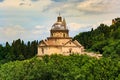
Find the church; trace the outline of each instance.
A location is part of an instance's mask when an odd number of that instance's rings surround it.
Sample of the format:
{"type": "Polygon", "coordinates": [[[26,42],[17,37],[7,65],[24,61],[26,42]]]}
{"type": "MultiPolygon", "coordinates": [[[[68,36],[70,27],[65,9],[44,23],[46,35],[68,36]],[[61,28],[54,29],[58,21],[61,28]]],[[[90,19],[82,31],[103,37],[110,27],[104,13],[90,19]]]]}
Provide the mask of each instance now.
{"type": "Polygon", "coordinates": [[[38,46],[38,54],[36,55],[41,56],[46,55],[57,54],[68,55],[73,53],[78,54],[82,54],[83,51],[84,53],[84,47],[76,40],[73,41],[71,36],[70,38],[69,35],[69,31],[67,27],[65,19],[61,19],[63,18],[59,15],[57,18],[57,21],[53,24],[51,29],[50,32],[50,37],[47,37],[47,39],[41,41],[38,46]]]}

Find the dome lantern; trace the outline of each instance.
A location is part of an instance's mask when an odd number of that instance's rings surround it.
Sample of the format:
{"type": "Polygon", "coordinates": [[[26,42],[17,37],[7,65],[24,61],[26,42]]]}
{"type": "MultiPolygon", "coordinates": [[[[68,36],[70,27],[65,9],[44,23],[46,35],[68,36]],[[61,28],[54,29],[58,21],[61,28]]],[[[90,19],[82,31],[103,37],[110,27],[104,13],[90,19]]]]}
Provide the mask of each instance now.
{"type": "Polygon", "coordinates": [[[57,22],[62,22],[62,17],[60,16],[60,12],[59,15],[57,18],[57,22]]]}

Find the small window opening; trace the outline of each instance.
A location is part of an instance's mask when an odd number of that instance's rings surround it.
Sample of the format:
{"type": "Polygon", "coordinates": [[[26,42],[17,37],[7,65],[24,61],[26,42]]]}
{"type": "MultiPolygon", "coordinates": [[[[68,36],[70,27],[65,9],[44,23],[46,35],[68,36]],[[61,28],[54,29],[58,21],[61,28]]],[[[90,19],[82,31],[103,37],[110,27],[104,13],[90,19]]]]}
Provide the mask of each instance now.
{"type": "Polygon", "coordinates": [[[44,54],[44,49],[42,47],[42,54],[44,54]]]}

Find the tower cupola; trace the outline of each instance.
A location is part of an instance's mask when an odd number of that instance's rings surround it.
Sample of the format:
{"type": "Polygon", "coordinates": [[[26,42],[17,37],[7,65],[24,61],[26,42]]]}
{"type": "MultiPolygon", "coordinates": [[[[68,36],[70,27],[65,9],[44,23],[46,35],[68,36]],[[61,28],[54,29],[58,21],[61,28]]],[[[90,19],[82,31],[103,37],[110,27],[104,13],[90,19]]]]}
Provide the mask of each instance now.
{"type": "Polygon", "coordinates": [[[60,12],[59,15],[57,18],[57,22],[62,22],[62,17],[60,16],[60,12]]]}

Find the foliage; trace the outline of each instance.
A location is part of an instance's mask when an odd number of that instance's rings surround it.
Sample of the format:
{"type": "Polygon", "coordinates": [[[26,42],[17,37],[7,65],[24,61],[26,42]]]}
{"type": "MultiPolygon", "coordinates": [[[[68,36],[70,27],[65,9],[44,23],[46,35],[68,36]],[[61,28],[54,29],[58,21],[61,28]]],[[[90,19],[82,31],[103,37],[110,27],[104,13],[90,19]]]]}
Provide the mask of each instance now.
{"type": "Polygon", "coordinates": [[[6,41],[6,45],[3,47],[4,46],[0,45],[0,63],[5,63],[6,62],[18,60],[22,60],[27,59],[33,57],[37,54],[37,49],[38,41],[32,41],[31,43],[29,40],[27,44],[23,43],[25,42],[19,39],[15,41],[13,41],[11,45],[7,42],[6,41]]]}
{"type": "Polygon", "coordinates": [[[115,57],[119,56],[120,58],[120,39],[119,41],[120,37],[120,18],[116,18],[117,22],[115,24],[108,26],[104,24],[100,24],[97,28],[93,30],[93,29],[92,27],[91,31],[80,33],[73,38],[76,39],[87,49],[91,51],[99,52],[99,53],[103,54],[104,58],[105,57],[115,56],[113,57],[117,56],[115,57]]]}
{"type": "Polygon", "coordinates": [[[114,59],[108,58],[102,58],[98,60],[99,59],[89,57],[84,55],[73,55],[67,56],[57,55],[54,55],[50,56],[45,56],[41,58],[40,59],[35,57],[31,59],[22,61],[17,61],[11,62],[1,65],[0,70],[0,80],[113,80],[117,79],[116,80],[120,79],[120,61],[115,61],[114,59]]]}

